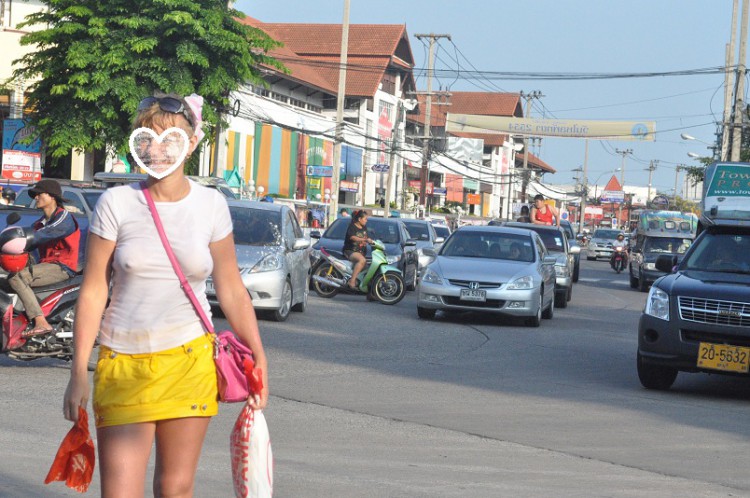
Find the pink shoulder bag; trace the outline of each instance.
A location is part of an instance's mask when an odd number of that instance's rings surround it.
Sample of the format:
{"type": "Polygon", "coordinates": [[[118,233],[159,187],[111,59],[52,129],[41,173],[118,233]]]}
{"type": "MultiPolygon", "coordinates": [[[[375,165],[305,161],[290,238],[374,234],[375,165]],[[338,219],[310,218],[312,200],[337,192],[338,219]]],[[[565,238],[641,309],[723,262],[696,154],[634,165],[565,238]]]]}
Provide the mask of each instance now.
{"type": "Polygon", "coordinates": [[[212,339],[214,343],[214,359],[216,367],[219,397],[219,401],[229,403],[246,401],[250,394],[250,381],[252,377],[255,394],[259,394],[262,387],[262,382],[259,375],[253,371],[253,360],[252,351],[238,339],[232,331],[228,330],[216,334],[212,324],[199,303],[176,258],[166,235],[152,197],[146,185],[142,182],[141,187],[161,240],[182,288],[194,307],[202,322],[206,332],[212,339]]]}

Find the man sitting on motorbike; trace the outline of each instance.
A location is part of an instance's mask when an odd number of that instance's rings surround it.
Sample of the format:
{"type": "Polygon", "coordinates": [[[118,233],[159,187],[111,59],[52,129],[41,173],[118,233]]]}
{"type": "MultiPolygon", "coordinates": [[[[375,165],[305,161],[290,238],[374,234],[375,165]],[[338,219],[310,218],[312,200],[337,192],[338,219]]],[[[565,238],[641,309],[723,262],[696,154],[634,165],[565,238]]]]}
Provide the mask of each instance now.
{"type": "Polygon", "coordinates": [[[22,302],[29,319],[34,321],[34,327],[26,336],[43,334],[53,330],[44,315],[32,288],[49,285],[66,280],[77,273],[80,236],[80,229],[72,214],[63,208],[62,190],[58,182],[51,179],[45,179],[40,181],[29,190],[29,195],[36,200],[36,207],[43,211],[43,216],[33,224],[33,233],[25,229],[26,243],[26,251],[38,249],[40,259],[39,263],[28,266],[19,272],[10,275],[8,281],[11,288],[15,291],[22,302]]]}
{"type": "Polygon", "coordinates": [[[366,259],[365,257],[367,244],[374,241],[369,238],[366,226],[368,215],[364,210],[357,210],[352,213],[350,223],[345,236],[343,251],[344,256],[353,263],[353,270],[351,278],[348,283],[349,290],[357,291],[357,277],[364,268],[366,264],[366,259]]]}
{"type": "Polygon", "coordinates": [[[625,262],[629,261],[628,260],[628,256],[627,245],[623,233],[618,233],[616,241],[613,242],[613,252],[610,261],[612,268],[614,267],[615,258],[618,252],[617,249],[618,247],[622,248],[621,253],[625,262]]]}

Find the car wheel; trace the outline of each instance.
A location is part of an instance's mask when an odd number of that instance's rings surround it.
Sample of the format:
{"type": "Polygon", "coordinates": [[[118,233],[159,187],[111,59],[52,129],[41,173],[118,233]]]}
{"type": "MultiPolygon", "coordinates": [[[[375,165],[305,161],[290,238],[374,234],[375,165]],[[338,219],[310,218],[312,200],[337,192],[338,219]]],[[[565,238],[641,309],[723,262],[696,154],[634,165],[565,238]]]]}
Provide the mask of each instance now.
{"type": "Polygon", "coordinates": [[[641,292],[647,292],[648,288],[648,285],[644,278],[642,271],[640,274],[639,272],[638,286],[638,290],[641,292]]]}
{"type": "Polygon", "coordinates": [[[555,292],[554,299],[556,307],[562,309],[567,307],[567,291],[563,292],[555,292]]]}
{"type": "Polygon", "coordinates": [[[539,303],[537,311],[535,315],[526,319],[526,325],[530,327],[539,327],[541,323],[542,316],[543,298],[543,291],[539,297],[539,303]]]}
{"type": "Polygon", "coordinates": [[[425,308],[417,306],[417,313],[419,318],[421,319],[430,320],[435,318],[437,310],[425,308]]]}
{"type": "Polygon", "coordinates": [[[639,380],[644,388],[656,390],[668,390],[673,384],[678,373],[677,369],[670,367],[649,364],[643,361],[641,354],[637,353],[637,369],[639,380]]]}
{"type": "Polygon", "coordinates": [[[569,302],[572,300],[572,288],[573,290],[572,284],[568,289],[568,291],[566,295],[566,301],[569,302]]]}
{"type": "MultiPolygon", "coordinates": [[[[418,270],[416,266],[415,265],[413,272],[413,276],[410,280],[410,283],[405,287],[409,291],[414,291],[417,289],[418,283],[418,270]]],[[[404,277],[406,277],[406,273],[405,272],[404,277]]]]}
{"type": "Polygon", "coordinates": [[[542,316],[543,319],[552,319],[554,316],[555,303],[555,299],[552,299],[548,307],[543,311],[542,316]]]}
{"type": "Polygon", "coordinates": [[[572,278],[573,282],[578,282],[579,278],[580,266],[580,262],[577,262],[574,267],[574,271],[573,276],[572,278]]]}
{"type": "Polygon", "coordinates": [[[630,288],[634,289],[638,287],[639,281],[638,279],[633,276],[633,273],[632,264],[629,269],[629,282],[630,288]]]}
{"type": "Polygon", "coordinates": [[[292,301],[292,291],[291,284],[288,278],[287,278],[282,289],[281,304],[280,308],[271,312],[271,317],[273,321],[282,322],[288,318],[291,309],[292,301]]]}
{"type": "Polygon", "coordinates": [[[310,283],[310,279],[308,278],[305,285],[303,293],[303,297],[302,301],[294,305],[291,309],[295,312],[304,312],[306,311],[309,294],[310,283]]]}

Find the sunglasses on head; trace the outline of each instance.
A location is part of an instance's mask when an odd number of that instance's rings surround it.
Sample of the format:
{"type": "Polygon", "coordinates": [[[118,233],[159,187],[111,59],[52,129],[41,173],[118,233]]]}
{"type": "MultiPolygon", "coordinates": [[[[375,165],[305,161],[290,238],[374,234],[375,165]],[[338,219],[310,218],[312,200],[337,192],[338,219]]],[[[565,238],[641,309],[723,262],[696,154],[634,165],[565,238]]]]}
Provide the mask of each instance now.
{"type": "Polygon", "coordinates": [[[191,127],[194,126],[192,117],[190,112],[186,107],[181,100],[171,97],[155,97],[151,96],[143,99],[138,105],[137,112],[141,112],[146,110],[157,103],[162,111],[177,114],[182,114],[187,120],[191,127]]]}

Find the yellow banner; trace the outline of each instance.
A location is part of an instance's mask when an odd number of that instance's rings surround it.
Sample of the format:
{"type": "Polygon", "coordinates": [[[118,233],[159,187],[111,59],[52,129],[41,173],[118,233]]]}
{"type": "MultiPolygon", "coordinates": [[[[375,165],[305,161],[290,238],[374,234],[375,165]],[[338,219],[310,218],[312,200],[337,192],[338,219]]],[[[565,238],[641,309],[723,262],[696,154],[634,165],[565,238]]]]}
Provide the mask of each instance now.
{"type": "Polygon", "coordinates": [[[580,138],[608,140],[654,141],[655,121],[610,121],[543,119],[459,114],[447,113],[446,132],[480,133],[554,137],[569,138],[580,138]]]}

